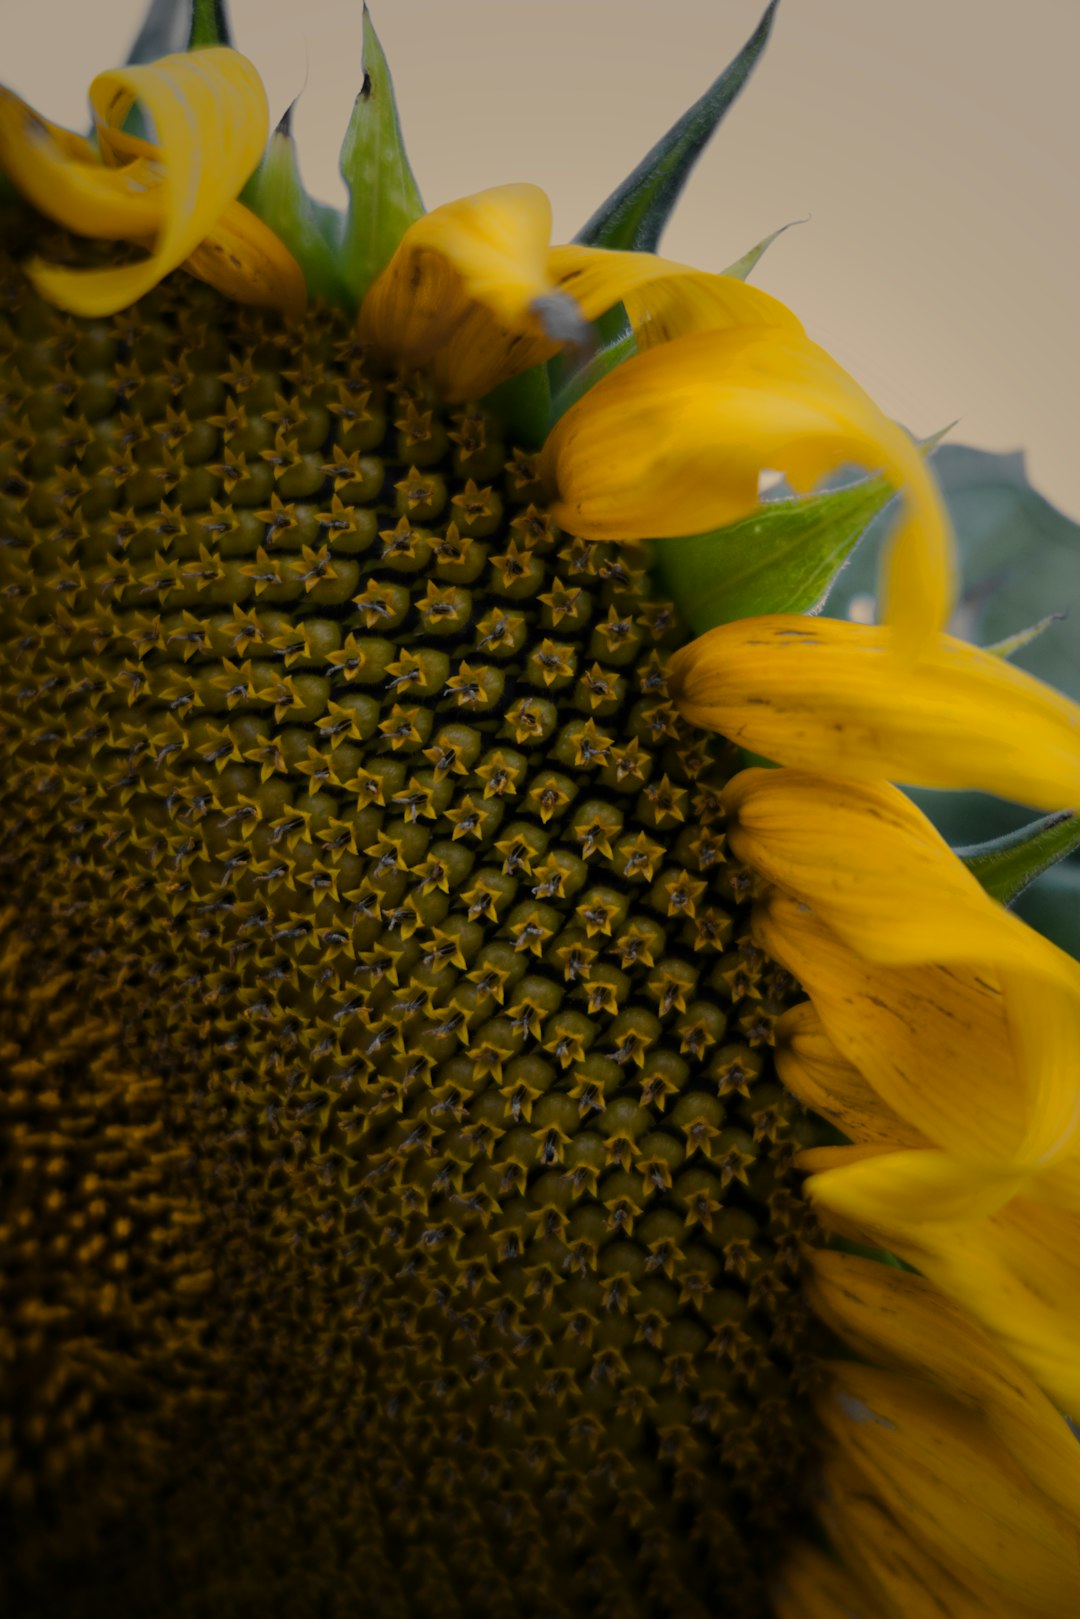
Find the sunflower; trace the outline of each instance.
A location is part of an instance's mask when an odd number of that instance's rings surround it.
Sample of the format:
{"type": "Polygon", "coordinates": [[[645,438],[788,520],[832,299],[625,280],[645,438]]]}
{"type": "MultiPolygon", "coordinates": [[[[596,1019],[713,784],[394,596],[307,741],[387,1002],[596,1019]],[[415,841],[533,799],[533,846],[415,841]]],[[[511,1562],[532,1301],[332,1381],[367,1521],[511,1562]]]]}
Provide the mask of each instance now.
{"type": "Polygon", "coordinates": [[[1025,876],[1076,841],[1080,714],[1046,686],[944,632],[954,585],[948,524],[923,453],[743,270],[708,275],[658,256],[657,236],[697,152],[761,54],[773,18],[569,245],[553,248],[544,194],[512,184],[424,212],[401,142],[388,69],[365,14],[365,74],[342,154],[351,210],[340,218],[302,192],[287,122],[270,137],[258,74],[229,44],[220,8],[196,1],[190,51],[99,75],[93,141],[49,125],[7,91],[0,102],[0,167],[9,179],[0,335],[5,902],[0,937],[5,1198],[4,1592],[13,1615],[591,1615],[808,1619],[1073,1615],[1080,1601],[1075,1339],[1080,1297],[1080,969],[1002,903],[1025,876]],[[893,781],[996,791],[1051,814],[1004,849],[952,852],[893,781]],[[889,490],[899,493],[877,628],[807,616],[889,490]],[[814,485],[851,461],[870,472],[853,532],[814,485]],[[681,627],[695,590],[729,604],[696,640],[681,627]],[[762,511],[761,470],[784,471],[797,498],[762,511]]]}

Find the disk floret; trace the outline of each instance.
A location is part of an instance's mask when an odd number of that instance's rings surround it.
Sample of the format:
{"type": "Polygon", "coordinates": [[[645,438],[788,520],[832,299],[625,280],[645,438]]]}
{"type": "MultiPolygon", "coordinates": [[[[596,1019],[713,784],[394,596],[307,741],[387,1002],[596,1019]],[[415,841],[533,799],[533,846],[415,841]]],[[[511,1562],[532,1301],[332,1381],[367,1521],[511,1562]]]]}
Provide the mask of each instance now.
{"type": "Polygon", "coordinates": [[[294,1601],[375,1602],[379,1614],[703,1614],[756,1612],[764,1546],[798,1501],[808,1332],[795,1278],[807,1219],[789,1165],[803,1126],[771,1072],[773,1025],[795,988],[747,937],[752,878],[726,851],[719,792],[735,765],[727,748],[677,717],[662,672],[681,635],[674,609],[652,594],[644,550],[577,540],[553,524],[535,468],[483,406],[444,408],[423,375],[382,375],[341,316],[316,307],[297,328],[230,305],[181,273],[113,320],[82,322],[48,310],[9,264],[4,271],[2,484],[7,935],[7,1148],[19,1166],[6,1236],[49,1311],[11,1318],[24,1424],[10,1444],[18,1500],[39,1475],[41,1523],[26,1557],[82,1559],[148,1511],[144,1492],[184,1473],[175,1544],[154,1557],[166,1585],[195,1545],[238,1608],[275,1558],[294,1601]],[[248,1574],[221,1526],[243,1519],[248,1574]]]}

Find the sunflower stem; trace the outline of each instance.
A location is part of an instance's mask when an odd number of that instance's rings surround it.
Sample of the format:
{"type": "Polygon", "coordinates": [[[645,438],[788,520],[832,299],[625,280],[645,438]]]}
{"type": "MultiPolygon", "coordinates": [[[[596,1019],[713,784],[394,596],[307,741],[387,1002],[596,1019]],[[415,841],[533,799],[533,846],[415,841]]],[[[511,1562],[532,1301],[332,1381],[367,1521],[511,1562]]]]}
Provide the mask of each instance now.
{"type": "Polygon", "coordinates": [[[226,12],[225,0],[193,0],[191,28],[188,45],[189,50],[209,46],[231,46],[232,42],[226,12]]]}

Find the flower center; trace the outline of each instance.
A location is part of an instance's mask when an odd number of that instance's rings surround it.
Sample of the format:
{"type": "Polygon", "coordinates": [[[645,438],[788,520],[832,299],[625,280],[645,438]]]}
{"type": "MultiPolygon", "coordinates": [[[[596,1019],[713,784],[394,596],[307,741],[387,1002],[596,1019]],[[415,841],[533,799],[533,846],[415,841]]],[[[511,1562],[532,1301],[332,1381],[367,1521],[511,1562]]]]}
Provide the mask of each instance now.
{"type": "Polygon", "coordinates": [[[729,749],[678,719],[662,671],[680,630],[632,548],[581,542],[555,529],[531,466],[481,407],[442,410],[422,378],[374,375],[342,317],[316,311],[297,335],[179,276],[109,323],[53,315],[9,264],[4,274],[2,493],[9,741],[6,780],[8,1115],[15,1193],[9,1220],[28,1313],[15,1319],[20,1497],[45,1502],[25,1557],[65,1559],[92,1582],[125,1578],[102,1550],[154,1525],[155,1578],[254,1591],[275,1567],[301,1612],[314,1595],[379,1613],[692,1614],[755,1614],[776,1534],[799,1505],[808,1332],[795,1274],[808,1219],[789,1165],[802,1125],[770,1069],[772,1023],[797,989],[749,940],[750,877],[726,852],[718,792],[735,766],[729,749]],[[163,1490],[177,1544],[161,1550],[163,1490]]]}

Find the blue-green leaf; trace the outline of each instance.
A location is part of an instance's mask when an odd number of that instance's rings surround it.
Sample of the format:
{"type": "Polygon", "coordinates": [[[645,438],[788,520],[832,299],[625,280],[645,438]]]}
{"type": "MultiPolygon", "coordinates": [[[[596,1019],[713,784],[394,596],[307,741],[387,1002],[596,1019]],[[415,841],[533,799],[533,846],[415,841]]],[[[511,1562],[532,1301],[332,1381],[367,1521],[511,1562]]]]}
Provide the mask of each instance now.
{"type": "Polygon", "coordinates": [[[661,137],[629,176],[596,211],[574,238],[585,245],[624,250],[655,251],[663,230],[688,177],[704,147],[745,84],[767,42],[779,0],[771,0],[751,39],[697,102],[661,137]]]}
{"type": "Polygon", "coordinates": [[[241,199],[285,244],[303,271],[309,295],[353,311],[356,305],[339,267],[341,237],[345,218],[336,210],[309,197],[300,178],[295,142],[291,133],[291,106],[274,132],[259,166],[242,191],[241,199]]]}
{"type": "Polygon", "coordinates": [[[696,634],[741,618],[775,612],[808,612],[818,607],[871,521],[886,506],[894,491],[880,475],[841,489],[801,498],[768,501],[750,517],[711,533],[654,541],[658,565],[665,586],[696,634]]]}
{"type": "Polygon", "coordinates": [[[365,4],[363,16],[363,82],[353,108],[340,155],[340,169],[351,194],[339,267],[357,305],[374,279],[387,264],[408,226],[425,212],[406,153],[389,68],[365,4]]]}
{"type": "Polygon", "coordinates": [[[226,11],[225,0],[193,0],[191,29],[188,45],[189,50],[206,46],[232,46],[226,11]]]}
{"type": "Polygon", "coordinates": [[[1064,811],[1047,816],[989,841],[955,850],[990,896],[1009,906],[1039,876],[1080,848],[1080,815],[1064,811]]]}

